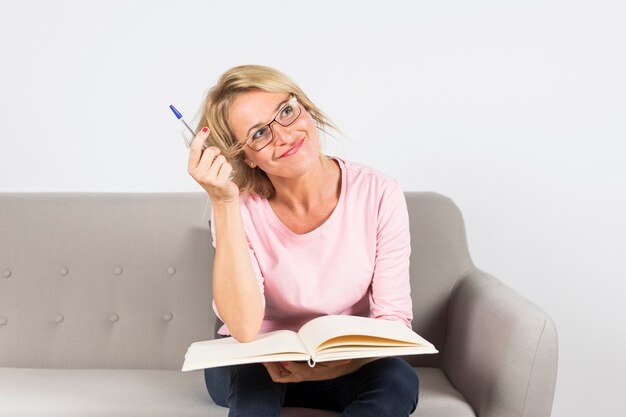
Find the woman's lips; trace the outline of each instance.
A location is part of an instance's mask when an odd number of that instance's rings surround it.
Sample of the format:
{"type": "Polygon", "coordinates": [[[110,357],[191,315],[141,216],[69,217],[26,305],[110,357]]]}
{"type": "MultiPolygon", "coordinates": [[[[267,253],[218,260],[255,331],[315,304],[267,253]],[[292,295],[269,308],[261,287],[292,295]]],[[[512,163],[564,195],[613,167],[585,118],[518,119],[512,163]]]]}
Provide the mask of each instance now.
{"type": "Polygon", "coordinates": [[[304,141],[304,137],[297,142],[282,155],[281,154],[281,158],[284,157],[290,156],[294,154],[299,150],[302,145],[304,141]]]}

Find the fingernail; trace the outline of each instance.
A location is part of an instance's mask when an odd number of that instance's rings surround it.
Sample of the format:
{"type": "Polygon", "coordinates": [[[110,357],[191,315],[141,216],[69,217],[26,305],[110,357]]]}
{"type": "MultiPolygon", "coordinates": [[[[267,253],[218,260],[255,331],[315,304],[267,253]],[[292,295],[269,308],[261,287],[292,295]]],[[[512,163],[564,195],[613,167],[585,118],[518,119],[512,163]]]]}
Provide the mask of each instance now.
{"type": "Polygon", "coordinates": [[[206,132],[205,133],[208,131],[208,127],[204,127],[202,130],[202,132],[206,132]]]}
{"type": "Polygon", "coordinates": [[[282,366],[287,366],[288,364],[288,362],[280,362],[282,366]]]}

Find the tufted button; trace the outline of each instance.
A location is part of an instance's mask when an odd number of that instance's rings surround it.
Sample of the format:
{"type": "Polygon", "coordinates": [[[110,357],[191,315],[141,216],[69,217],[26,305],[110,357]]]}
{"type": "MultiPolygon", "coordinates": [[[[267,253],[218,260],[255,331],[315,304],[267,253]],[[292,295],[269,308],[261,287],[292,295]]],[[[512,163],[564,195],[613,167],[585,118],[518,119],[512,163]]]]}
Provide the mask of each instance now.
{"type": "Polygon", "coordinates": [[[66,267],[61,267],[59,271],[60,275],[63,276],[67,276],[69,273],[69,269],[66,267]]]}
{"type": "Polygon", "coordinates": [[[7,322],[8,321],[6,317],[2,316],[0,316],[0,325],[5,325],[7,322]]]}
{"type": "Polygon", "coordinates": [[[171,321],[173,318],[173,314],[171,313],[166,313],[163,317],[163,319],[167,321],[171,321]]]}
{"type": "Polygon", "coordinates": [[[61,323],[64,319],[64,316],[62,314],[58,314],[54,317],[54,321],[57,323],[61,323]]]}
{"type": "Polygon", "coordinates": [[[11,276],[12,272],[10,269],[6,269],[3,271],[3,275],[5,278],[9,278],[11,276]]]}
{"type": "Polygon", "coordinates": [[[113,323],[117,322],[119,320],[119,316],[116,314],[112,314],[109,318],[109,320],[113,323]]]}
{"type": "Polygon", "coordinates": [[[113,273],[118,276],[122,274],[123,270],[120,266],[116,266],[113,270],[113,273]]]}
{"type": "Polygon", "coordinates": [[[172,276],[175,275],[176,271],[177,270],[173,267],[169,267],[167,270],[168,275],[172,276]]]}

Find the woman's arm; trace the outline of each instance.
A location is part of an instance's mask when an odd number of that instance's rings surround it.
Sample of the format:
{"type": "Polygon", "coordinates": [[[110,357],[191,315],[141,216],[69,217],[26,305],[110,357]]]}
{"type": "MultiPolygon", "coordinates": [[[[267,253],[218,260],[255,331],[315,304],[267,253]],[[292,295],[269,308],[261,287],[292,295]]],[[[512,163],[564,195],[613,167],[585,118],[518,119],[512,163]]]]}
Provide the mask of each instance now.
{"type": "Polygon", "coordinates": [[[235,200],[227,204],[213,204],[214,217],[213,224],[216,236],[215,242],[216,248],[213,275],[213,292],[215,304],[221,318],[227,326],[232,336],[240,342],[246,342],[254,340],[261,326],[264,316],[264,304],[262,295],[253,269],[240,212],[239,201],[235,200]]]}
{"type": "Polygon", "coordinates": [[[398,182],[394,180],[387,186],[382,194],[378,209],[377,226],[376,256],[370,296],[370,309],[373,317],[388,320],[400,321],[410,328],[412,319],[412,305],[409,270],[409,265],[411,249],[408,211],[404,194],[398,182]]]}
{"type": "Polygon", "coordinates": [[[250,341],[255,338],[261,326],[264,314],[263,300],[250,258],[239,208],[239,188],[231,179],[232,167],[221,153],[220,149],[212,145],[205,149],[204,145],[210,133],[207,126],[199,132],[191,143],[188,164],[188,172],[207,192],[213,204],[214,222],[212,230],[216,243],[216,250],[213,275],[213,291],[215,305],[221,319],[225,322],[234,338],[242,342],[250,341]]]}

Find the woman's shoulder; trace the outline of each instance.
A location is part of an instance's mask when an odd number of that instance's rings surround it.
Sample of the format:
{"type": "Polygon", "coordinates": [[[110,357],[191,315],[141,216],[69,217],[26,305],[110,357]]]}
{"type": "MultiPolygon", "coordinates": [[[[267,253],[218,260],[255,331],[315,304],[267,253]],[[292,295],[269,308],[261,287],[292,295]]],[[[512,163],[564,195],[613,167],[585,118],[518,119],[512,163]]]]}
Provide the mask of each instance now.
{"type": "Polygon", "coordinates": [[[239,201],[240,208],[243,213],[257,212],[265,210],[268,205],[266,201],[268,200],[253,192],[246,193],[240,194],[239,201]]]}
{"type": "Polygon", "coordinates": [[[339,158],[336,158],[343,162],[345,169],[347,183],[355,187],[363,187],[369,189],[375,188],[380,189],[400,187],[399,181],[393,177],[367,165],[339,158]]]}

